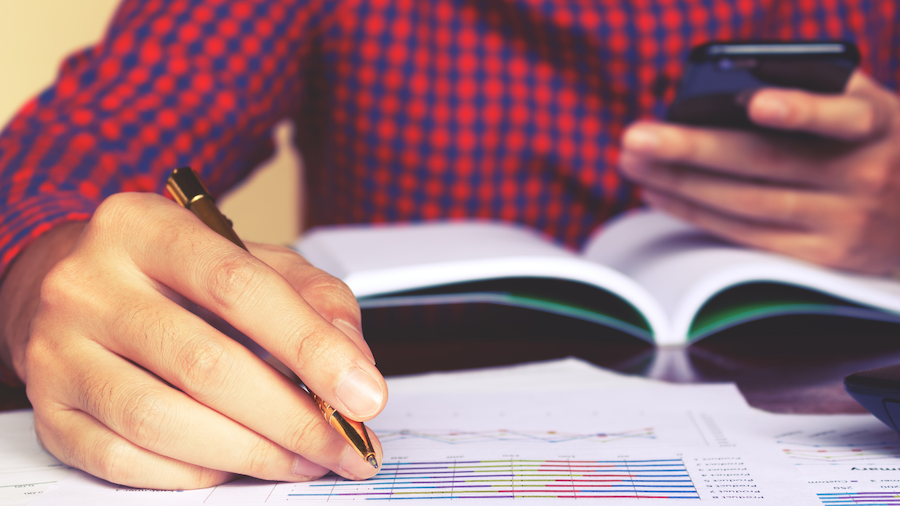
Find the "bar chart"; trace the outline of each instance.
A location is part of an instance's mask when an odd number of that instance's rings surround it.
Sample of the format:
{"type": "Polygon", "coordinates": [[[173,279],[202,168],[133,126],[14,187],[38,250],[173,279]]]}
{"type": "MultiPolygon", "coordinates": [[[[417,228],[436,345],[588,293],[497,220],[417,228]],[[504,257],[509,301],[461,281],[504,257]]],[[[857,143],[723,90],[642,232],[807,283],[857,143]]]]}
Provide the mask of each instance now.
{"type": "Polygon", "coordinates": [[[425,462],[387,462],[377,476],[365,482],[353,482],[334,477],[308,484],[297,484],[286,495],[288,500],[322,500],[327,501],[366,500],[455,499],[512,499],[516,498],[551,499],[579,498],[686,499],[700,498],[682,459],[636,460],[511,460],[456,460],[425,462]]]}
{"type": "Polygon", "coordinates": [[[863,504],[869,506],[900,506],[900,493],[896,492],[884,491],[886,492],[862,492],[840,493],[821,493],[817,494],[824,506],[839,506],[858,505],[863,504]]]}

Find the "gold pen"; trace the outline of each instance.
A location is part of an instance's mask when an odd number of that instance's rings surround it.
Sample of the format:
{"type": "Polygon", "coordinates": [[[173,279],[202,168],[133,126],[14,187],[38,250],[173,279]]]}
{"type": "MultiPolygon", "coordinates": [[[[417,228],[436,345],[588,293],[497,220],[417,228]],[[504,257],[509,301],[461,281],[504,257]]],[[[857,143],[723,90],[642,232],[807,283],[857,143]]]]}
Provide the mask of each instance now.
{"type": "MultiPolygon", "coordinates": [[[[243,249],[247,249],[233,229],[230,221],[217,208],[214,200],[196,174],[190,167],[182,167],[174,170],[167,181],[167,189],[178,203],[195,214],[202,222],[221,235],[243,249]]],[[[360,455],[365,460],[376,469],[379,467],[373,446],[363,423],[347,419],[305,386],[301,384],[314,401],[323,414],[328,423],[343,436],[360,455]]]]}

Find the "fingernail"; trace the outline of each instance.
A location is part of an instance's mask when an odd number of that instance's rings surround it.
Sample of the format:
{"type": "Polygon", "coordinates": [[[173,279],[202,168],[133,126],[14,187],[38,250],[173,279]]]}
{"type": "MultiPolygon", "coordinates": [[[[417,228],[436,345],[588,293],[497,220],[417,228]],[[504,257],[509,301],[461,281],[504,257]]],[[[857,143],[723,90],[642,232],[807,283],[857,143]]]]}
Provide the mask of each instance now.
{"type": "Polygon", "coordinates": [[[383,396],[380,384],[371,376],[361,369],[357,368],[345,376],[335,391],[336,397],[347,409],[353,418],[367,418],[374,415],[382,404],[383,396]]]}
{"type": "Polygon", "coordinates": [[[359,479],[365,479],[377,474],[378,470],[374,468],[349,446],[347,446],[340,464],[339,469],[359,479]]]}
{"type": "Polygon", "coordinates": [[[789,109],[787,103],[783,100],[766,95],[759,94],[754,98],[752,105],[752,112],[754,119],[764,122],[780,122],[786,119],[789,113],[789,109]]]}
{"type": "Polygon", "coordinates": [[[658,149],[661,143],[660,135],[649,128],[641,127],[633,127],[626,132],[623,139],[623,145],[626,150],[647,153],[651,153],[658,149]]]}
{"type": "Polygon", "coordinates": [[[298,477],[313,480],[325,475],[329,471],[324,467],[319,465],[299,455],[296,455],[292,467],[292,474],[298,477]]]}
{"type": "Polygon", "coordinates": [[[373,354],[362,334],[353,324],[341,319],[336,319],[331,323],[345,334],[349,338],[354,341],[367,357],[374,366],[376,362],[373,354]]]}

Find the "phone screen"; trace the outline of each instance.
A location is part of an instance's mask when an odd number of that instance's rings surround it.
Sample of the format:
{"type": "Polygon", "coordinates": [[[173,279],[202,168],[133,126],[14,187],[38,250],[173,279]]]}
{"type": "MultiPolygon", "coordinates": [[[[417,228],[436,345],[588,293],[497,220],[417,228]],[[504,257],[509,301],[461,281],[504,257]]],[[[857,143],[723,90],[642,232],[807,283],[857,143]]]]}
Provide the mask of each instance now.
{"type": "Polygon", "coordinates": [[[701,45],[692,50],[675,100],[669,110],[667,120],[685,124],[735,128],[754,128],[747,115],[746,106],[753,92],[764,87],[798,88],[818,93],[835,94],[843,92],[846,82],[859,63],[859,52],[854,43],[843,41],[830,42],[776,42],[730,43],[714,42],[701,45]]]}

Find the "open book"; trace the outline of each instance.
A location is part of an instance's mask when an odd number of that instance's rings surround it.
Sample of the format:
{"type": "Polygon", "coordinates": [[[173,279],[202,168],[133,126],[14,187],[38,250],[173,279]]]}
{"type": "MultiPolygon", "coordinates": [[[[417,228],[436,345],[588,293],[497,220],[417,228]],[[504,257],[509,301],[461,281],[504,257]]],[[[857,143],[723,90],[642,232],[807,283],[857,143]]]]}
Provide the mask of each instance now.
{"type": "Polygon", "coordinates": [[[563,248],[536,232],[513,224],[477,221],[342,227],[313,229],[294,245],[310,262],[348,283],[363,307],[374,307],[463,303],[495,303],[551,312],[602,324],[660,345],[687,343],[744,322],[786,314],[828,314],[900,322],[900,281],[833,271],[775,254],[745,249],[716,239],[679,220],[655,211],[636,211],[616,219],[594,234],[579,255],[563,248]]]}

